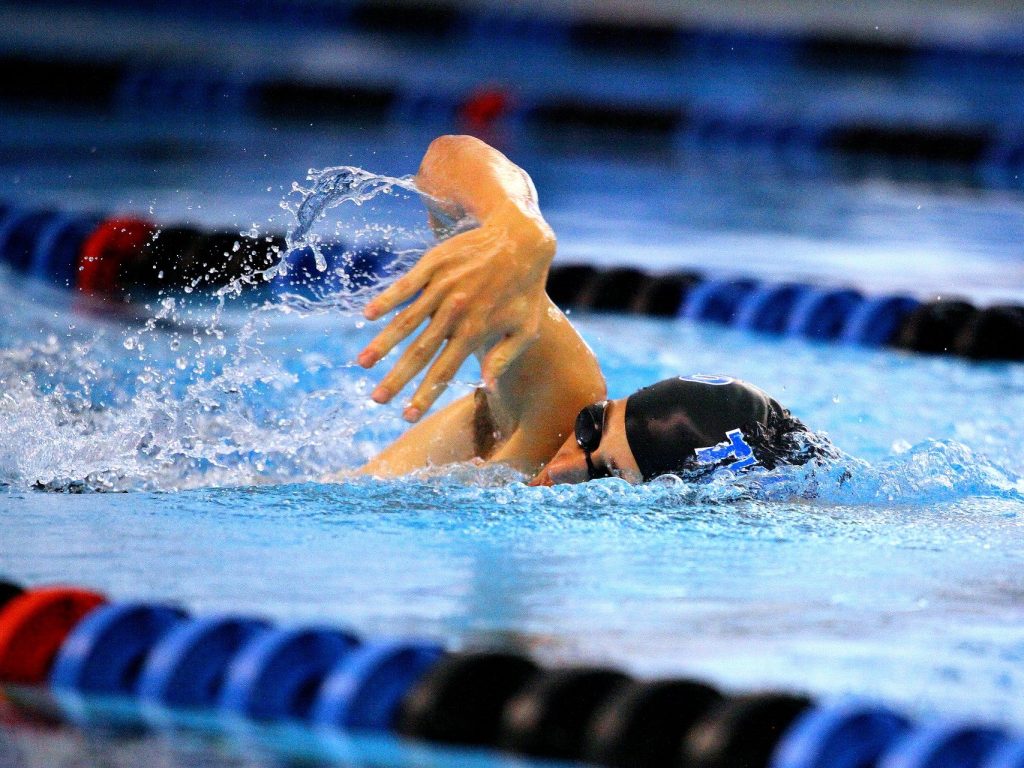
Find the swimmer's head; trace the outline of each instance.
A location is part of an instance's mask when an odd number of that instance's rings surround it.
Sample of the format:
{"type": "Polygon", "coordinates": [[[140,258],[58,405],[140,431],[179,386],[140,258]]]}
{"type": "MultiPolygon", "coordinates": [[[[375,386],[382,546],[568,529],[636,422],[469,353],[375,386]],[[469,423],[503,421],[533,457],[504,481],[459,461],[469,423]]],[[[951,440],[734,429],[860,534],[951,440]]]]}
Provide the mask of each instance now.
{"type": "Polygon", "coordinates": [[[595,478],[617,476],[633,483],[642,482],[644,478],[635,460],[626,433],[625,420],[628,398],[605,400],[585,407],[577,415],[573,431],[554,456],[531,481],[530,485],[549,485],[584,482],[595,478]]]}
{"type": "Polygon", "coordinates": [[[635,392],[627,398],[597,403],[582,409],[576,419],[574,432],[530,484],[543,485],[581,482],[599,477],[617,476],[637,484],[665,474],[707,473],[723,466],[749,467],[756,464],[770,468],[781,462],[803,463],[790,453],[785,438],[805,428],[775,401],[753,386],[726,377],[704,377],[670,378],[635,392]]]}
{"type": "Polygon", "coordinates": [[[625,426],[631,449],[645,481],[661,475],[697,471],[712,471],[716,468],[738,462],[747,465],[758,464],[751,443],[764,437],[764,427],[772,416],[786,413],[779,404],[755,387],[728,377],[698,376],[670,378],[639,390],[629,397],[625,415],[625,426]]]}

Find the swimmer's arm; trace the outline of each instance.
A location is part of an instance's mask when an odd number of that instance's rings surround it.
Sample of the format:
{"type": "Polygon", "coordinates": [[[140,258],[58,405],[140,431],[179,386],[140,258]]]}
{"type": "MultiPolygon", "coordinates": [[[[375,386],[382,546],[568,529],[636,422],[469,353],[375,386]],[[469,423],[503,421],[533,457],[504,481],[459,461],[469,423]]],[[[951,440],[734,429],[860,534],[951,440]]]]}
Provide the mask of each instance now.
{"type": "MultiPolygon", "coordinates": [[[[444,212],[451,219],[467,212],[481,222],[480,228],[450,238],[426,254],[414,268],[367,307],[367,316],[374,319],[422,291],[418,300],[397,315],[359,357],[359,363],[369,368],[428,317],[432,320],[388,374],[372,397],[386,403],[433,358],[442,343],[448,341],[406,411],[406,418],[414,422],[428,409],[469,354],[482,354],[481,366],[495,422],[511,427],[496,453],[486,459],[510,464],[530,474],[549,459],[565,439],[580,408],[605,397],[605,383],[595,356],[545,293],[546,276],[555,248],[554,235],[537,210],[536,193],[528,176],[496,150],[471,137],[442,137],[430,145],[417,180],[422,189],[457,206],[444,212]]],[[[384,453],[403,458],[388,468],[397,473],[426,464],[426,451],[414,444],[442,439],[446,429],[461,433],[464,448],[449,451],[450,461],[464,460],[472,455],[472,413],[443,411],[422,431],[414,427],[384,453]]],[[[364,470],[372,473],[376,460],[364,470]]]]}
{"type": "MultiPolygon", "coordinates": [[[[544,308],[537,341],[504,372],[487,398],[494,420],[513,425],[509,436],[492,455],[484,457],[490,463],[504,463],[531,476],[551,458],[572,430],[576,414],[581,408],[606,397],[605,382],[595,356],[563,314],[545,295],[544,308]]],[[[380,477],[398,476],[426,466],[467,461],[474,458],[474,423],[476,404],[474,396],[463,397],[410,428],[379,455],[355,473],[380,477]]]]}
{"type": "Polygon", "coordinates": [[[596,357],[565,316],[544,294],[545,309],[538,338],[508,369],[499,380],[494,401],[495,407],[507,410],[517,425],[514,432],[489,459],[494,462],[509,464],[529,475],[536,473],[557,451],[573,430],[576,415],[583,407],[606,398],[606,384],[596,357]]]}
{"type": "Polygon", "coordinates": [[[429,465],[439,465],[467,461],[474,458],[474,446],[473,423],[475,408],[474,396],[469,395],[459,399],[410,428],[392,444],[353,474],[380,477],[396,477],[429,465]]]}
{"type": "Polygon", "coordinates": [[[501,374],[538,338],[546,299],[544,288],[556,245],[554,234],[539,212],[535,189],[527,174],[499,152],[471,136],[446,136],[436,139],[425,154],[416,180],[419,187],[433,198],[431,204],[448,218],[474,217],[480,227],[448,238],[427,252],[413,268],[365,307],[365,317],[374,321],[411,298],[416,300],[396,315],[358,357],[358,363],[369,369],[429,318],[429,322],[394,365],[371,396],[376,402],[387,403],[422,369],[431,366],[404,413],[406,419],[415,423],[434,403],[468,356],[483,349],[482,374],[485,384],[492,390],[501,374]]]}

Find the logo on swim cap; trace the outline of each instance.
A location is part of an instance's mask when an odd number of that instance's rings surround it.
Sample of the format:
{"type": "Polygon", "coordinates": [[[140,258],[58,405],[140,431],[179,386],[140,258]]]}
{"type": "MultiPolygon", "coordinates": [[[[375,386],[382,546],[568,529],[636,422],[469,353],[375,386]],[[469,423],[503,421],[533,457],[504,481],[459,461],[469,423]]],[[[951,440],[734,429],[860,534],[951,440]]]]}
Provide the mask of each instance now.
{"type": "Polygon", "coordinates": [[[734,429],[727,432],[728,441],[713,446],[694,449],[699,464],[719,464],[731,458],[736,460],[723,467],[731,471],[740,470],[758,463],[751,447],[746,443],[740,429],[734,429]]]}
{"type": "Polygon", "coordinates": [[[702,374],[694,374],[689,376],[680,376],[679,380],[718,386],[727,385],[733,383],[734,379],[726,376],[702,374]]]}

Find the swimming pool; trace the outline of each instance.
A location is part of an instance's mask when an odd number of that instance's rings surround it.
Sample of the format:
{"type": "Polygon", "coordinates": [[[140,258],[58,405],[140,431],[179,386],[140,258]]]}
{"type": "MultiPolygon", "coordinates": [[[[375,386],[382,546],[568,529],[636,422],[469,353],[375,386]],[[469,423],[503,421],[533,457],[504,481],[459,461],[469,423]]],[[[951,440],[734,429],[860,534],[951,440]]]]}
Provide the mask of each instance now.
{"type": "MultiPolygon", "coordinates": [[[[0,571],[26,583],[72,581],[125,598],[176,600],[200,612],[225,610],[348,626],[362,633],[431,636],[454,645],[512,640],[550,662],[602,661],[642,674],[689,674],[739,691],[772,684],[819,694],[858,693],[895,703],[912,713],[957,714],[1024,726],[1024,635],[1020,610],[1024,486],[1017,438],[1024,426],[1024,369],[1014,364],[988,364],[775,339],[679,321],[574,314],[573,318],[602,361],[614,397],[675,372],[726,372],[762,385],[814,428],[828,433],[850,458],[828,471],[786,470],[776,486],[752,480],[706,486],[661,483],[633,489],[611,479],[573,488],[526,488],[507,472],[465,468],[395,481],[316,482],[324,471],[356,465],[400,430],[399,409],[367,403],[375,378],[350,363],[371,332],[357,317],[315,307],[229,301],[224,310],[188,296],[133,317],[85,308],[75,298],[6,273],[0,276],[0,328],[2,533],[0,571]],[[128,493],[40,494],[37,483],[51,490],[124,490],[128,493]]],[[[1013,193],[792,174],[749,154],[685,155],[639,163],[545,154],[542,144],[522,141],[508,152],[535,176],[544,208],[560,236],[561,259],[662,269],[697,266],[715,273],[808,279],[926,295],[954,289],[978,301],[1019,299],[1021,281],[1014,249],[1024,228],[1024,204],[1013,193]]],[[[347,162],[394,174],[411,172],[429,136],[416,131],[269,134],[246,123],[196,140],[202,152],[154,154],[104,122],[83,120],[50,163],[7,162],[1,192],[24,203],[149,210],[160,220],[281,229],[288,224],[277,203],[308,167],[347,162]],[[100,162],[81,162],[94,146],[100,162]]],[[[42,754],[73,759],[45,735],[19,734],[42,754]]],[[[68,122],[31,117],[34,131],[54,138],[69,130],[68,122]]],[[[477,374],[468,366],[453,394],[465,392],[477,374]]],[[[374,225],[391,209],[362,213],[374,225]]]]}

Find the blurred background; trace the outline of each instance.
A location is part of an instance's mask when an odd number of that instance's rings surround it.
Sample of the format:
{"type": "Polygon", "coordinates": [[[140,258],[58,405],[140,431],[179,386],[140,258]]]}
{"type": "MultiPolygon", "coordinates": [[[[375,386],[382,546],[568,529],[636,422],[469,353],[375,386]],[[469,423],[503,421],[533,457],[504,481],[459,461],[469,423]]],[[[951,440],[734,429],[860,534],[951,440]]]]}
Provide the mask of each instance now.
{"type": "Polygon", "coordinates": [[[470,132],[500,147],[533,174],[568,261],[687,268],[853,283],[870,290],[942,292],[958,285],[979,302],[1015,299],[1020,271],[1002,257],[1019,247],[1024,224],[1017,202],[1024,159],[1024,9],[1011,2],[858,2],[836,7],[820,3],[570,2],[409,2],[296,0],[159,3],[109,2],[20,2],[1,5],[0,196],[19,205],[148,213],[160,221],[283,231],[291,222],[277,205],[308,168],[350,163],[388,174],[411,173],[431,137],[446,132],[470,132]]]}
{"type": "Polygon", "coordinates": [[[858,2],[841,4],[716,2],[399,2],[332,0],[233,0],[179,3],[39,0],[0,4],[0,198],[15,205],[140,213],[168,222],[283,232],[291,222],[278,203],[309,168],[351,164],[388,174],[411,174],[431,137],[446,132],[470,132],[500,147],[536,178],[544,209],[560,235],[562,261],[672,268],[850,283],[860,288],[940,295],[954,288],[981,304],[1019,299],[1024,155],[1024,8],[1013,2],[858,2]]]}

